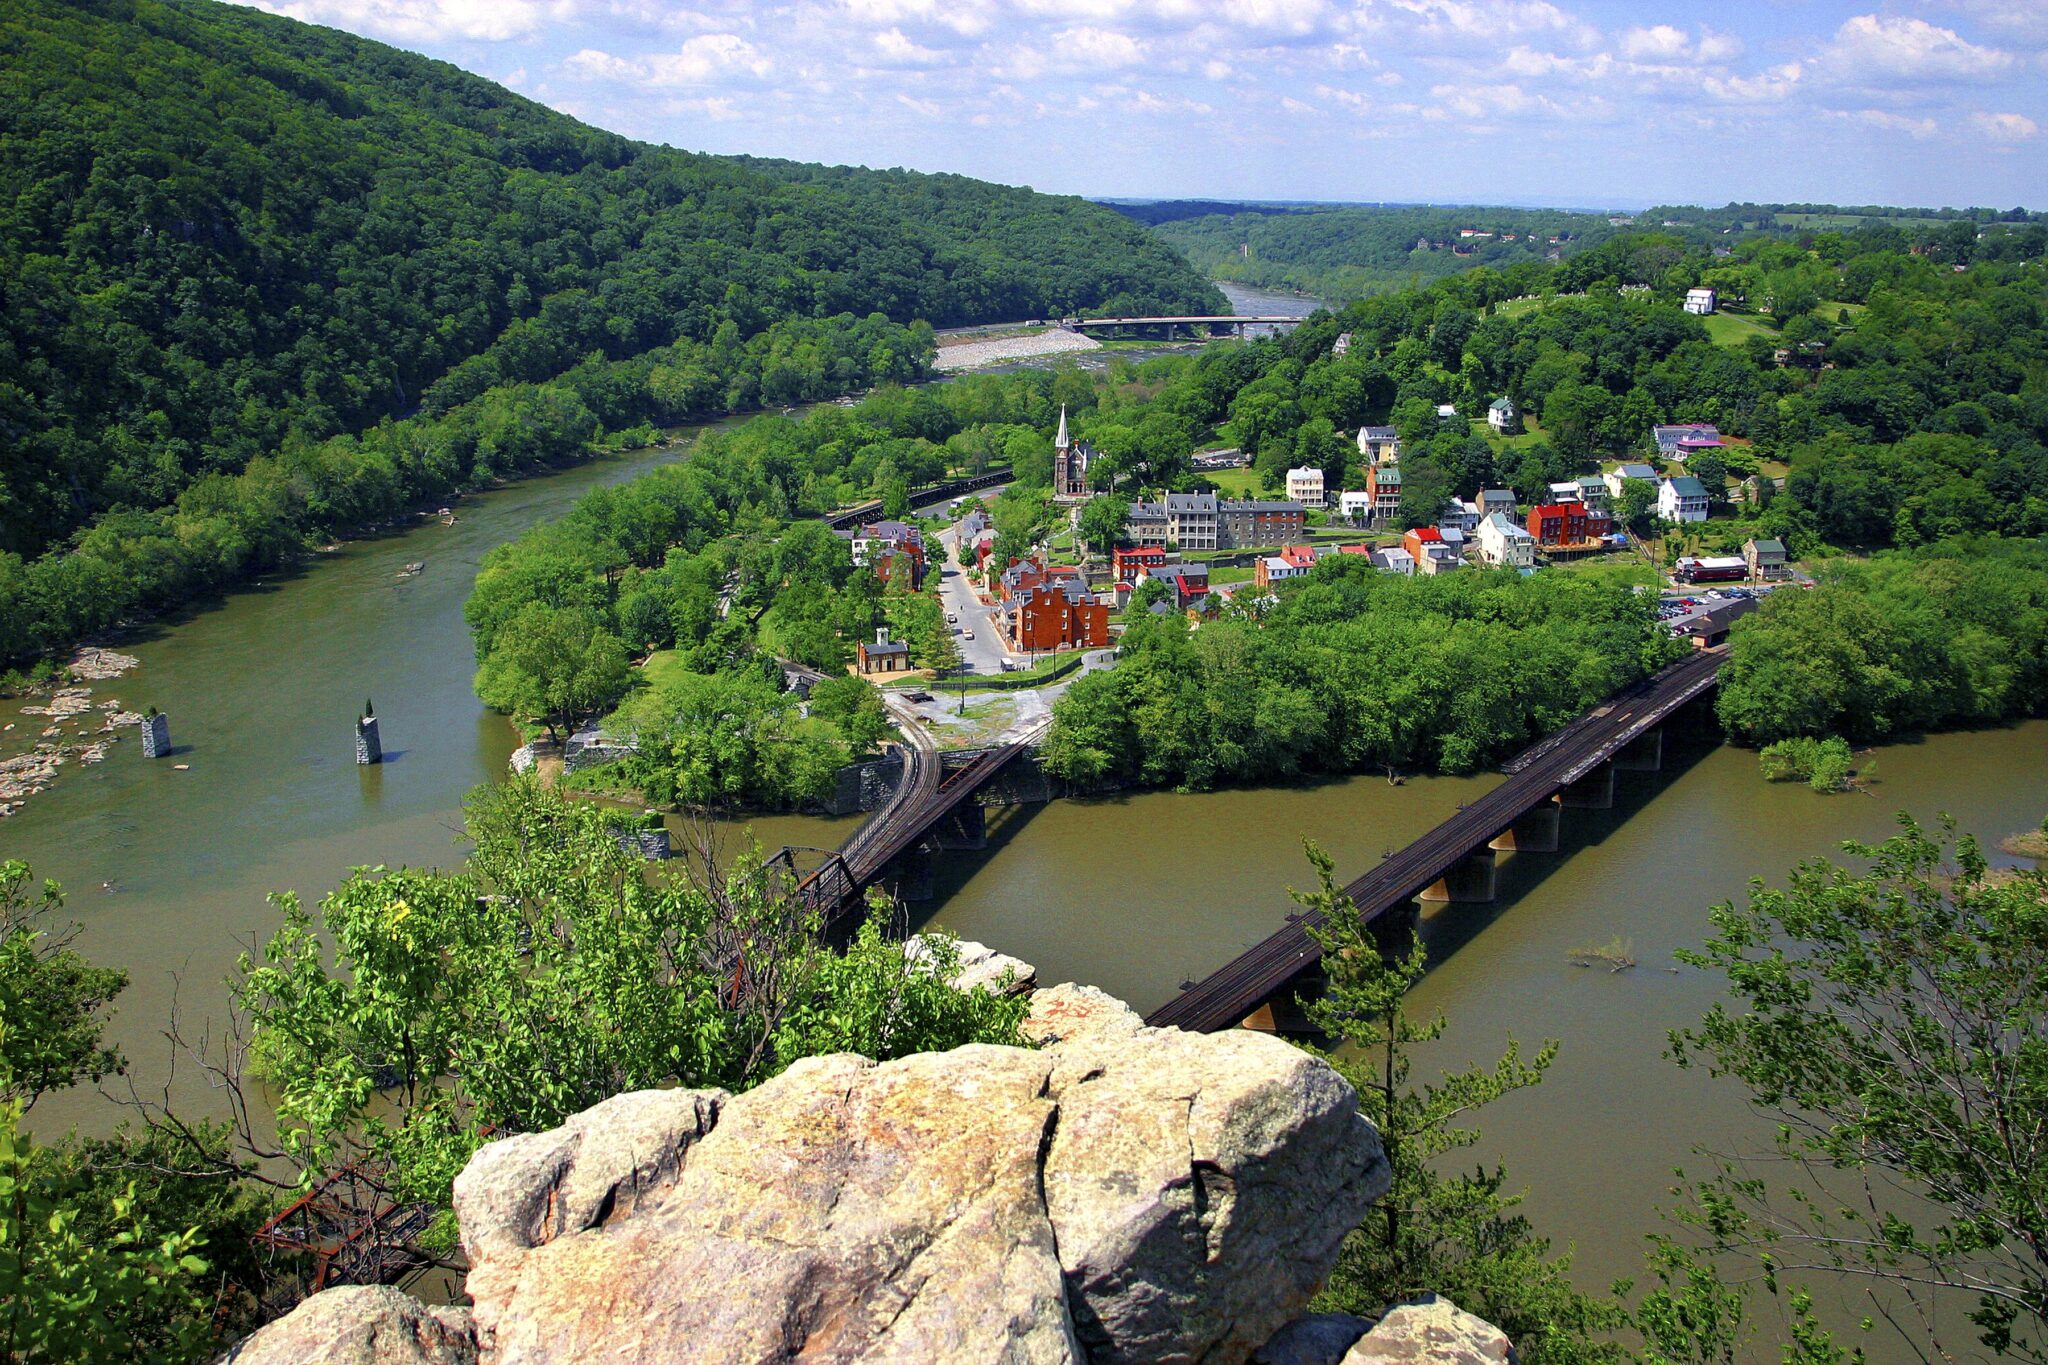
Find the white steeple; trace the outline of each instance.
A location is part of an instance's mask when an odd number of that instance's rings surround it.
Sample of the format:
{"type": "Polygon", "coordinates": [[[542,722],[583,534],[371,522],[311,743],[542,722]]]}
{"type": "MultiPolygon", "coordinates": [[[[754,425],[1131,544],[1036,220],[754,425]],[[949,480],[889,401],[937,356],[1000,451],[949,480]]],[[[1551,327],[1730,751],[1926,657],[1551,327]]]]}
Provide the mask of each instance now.
{"type": "Polygon", "coordinates": [[[1056,449],[1065,449],[1071,444],[1068,432],[1066,405],[1063,404],[1055,443],[1056,449]]]}

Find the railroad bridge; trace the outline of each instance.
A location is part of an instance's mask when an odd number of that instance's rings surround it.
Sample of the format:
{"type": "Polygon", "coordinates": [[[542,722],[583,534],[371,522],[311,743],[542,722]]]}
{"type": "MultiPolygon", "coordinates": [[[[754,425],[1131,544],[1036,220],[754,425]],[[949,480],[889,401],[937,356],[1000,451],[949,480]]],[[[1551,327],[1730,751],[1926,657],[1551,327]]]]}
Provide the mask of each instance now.
{"type": "MultiPolygon", "coordinates": [[[[1508,779],[1343,888],[1363,919],[1379,935],[1405,934],[1414,921],[1417,901],[1492,901],[1497,851],[1555,852],[1562,810],[1574,807],[1606,808],[1612,806],[1616,768],[1652,770],[1661,764],[1663,722],[1716,687],[1725,652],[1715,649],[1697,652],[1626,690],[1503,765],[1508,779]]],[[[1146,1024],[1211,1032],[1238,1026],[1291,1031],[1304,1027],[1296,993],[1320,977],[1321,948],[1309,931],[1323,921],[1319,911],[1292,916],[1287,925],[1146,1016],[1146,1024]]]]}
{"type": "MultiPolygon", "coordinates": [[[[865,907],[865,892],[907,855],[946,846],[978,846],[985,838],[985,816],[974,796],[1044,735],[1045,721],[1013,741],[996,747],[957,754],[942,753],[901,701],[888,697],[906,738],[904,772],[885,802],[855,829],[844,844],[798,882],[797,893],[819,912],[827,936],[854,924],[865,907]]],[[[768,861],[798,875],[794,849],[785,848],[768,861]]]]}

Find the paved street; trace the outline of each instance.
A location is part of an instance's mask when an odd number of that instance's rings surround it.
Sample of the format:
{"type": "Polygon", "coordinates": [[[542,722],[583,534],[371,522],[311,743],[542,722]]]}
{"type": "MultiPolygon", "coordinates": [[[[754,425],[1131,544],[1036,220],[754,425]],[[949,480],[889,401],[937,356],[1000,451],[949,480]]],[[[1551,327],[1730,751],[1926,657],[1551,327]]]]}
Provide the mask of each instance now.
{"type": "Polygon", "coordinates": [[[964,570],[953,562],[957,523],[942,530],[937,537],[941,553],[938,561],[941,574],[940,594],[945,613],[958,617],[957,627],[963,632],[971,630],[976,638],[956,637],[966,672],[977,674],[1000,674],[1002,662],[1023,663],[1029,657],[1008,652],[992,619],[993,611],[979,602],[964,570]]]}

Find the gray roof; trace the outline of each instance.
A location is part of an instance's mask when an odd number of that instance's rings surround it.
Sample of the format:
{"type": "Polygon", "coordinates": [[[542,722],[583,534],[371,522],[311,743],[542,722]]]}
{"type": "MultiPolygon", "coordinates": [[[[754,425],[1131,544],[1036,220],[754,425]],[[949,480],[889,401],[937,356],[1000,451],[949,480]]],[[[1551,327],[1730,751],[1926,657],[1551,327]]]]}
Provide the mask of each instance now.
{"type": "Polygon", "coordinates": [[[1213,493],[1175,494],[1166,494],[1165,505],[1168,513],[1192,514],[1215,514],[1217,510],[1217,496],[1213,493]]]}
{"type": "Polygon", "coordinates": [[[1368,426],[1361,427],[1360,434],[1364,439],[1371,441],[1386,441],[1399,439],[1397,427],[1389,426],[1368,426]]]}
{"type": "Polygon", "coordinates": [[[1209,573],[1209,566],[1203,562],[1194,564],[1172,564],[1151,567],[1146,570],[1148,577],[1177,580],[1185,577],[1198,576],[1206,580],[1209,573]]]}
{"type": "Polygon", "coordinates": [[[1228,512],[1249,512],[1257,514],[1305,514],[1305,506],[1297,500],[1267,500],[1233,499],[1224,501],[1221,505],[1222,510],[1228,512]]]}
{"type": "Polygon", "coordinates": [[[1627,479],[1631,478],[1654,482],[1658,476],[1657,469],[1645,463],[1635,462],[1623,462],[1615,472],[1622,478],[1627,479]]]}
{"type": "Polygon", "coordinates": [[[1138,501],[1130,504],[1129,521],[1149,521],[1166,519],[1167,514],[1164,506],[1156,503],[1138,501]]]}
{"type": "Polygon", "coordinates": [[[881,643],[863,642],[861,648],[868,656],[882,655],[909,654],[909,648],[906,642],[895,641],[881,643]]]}

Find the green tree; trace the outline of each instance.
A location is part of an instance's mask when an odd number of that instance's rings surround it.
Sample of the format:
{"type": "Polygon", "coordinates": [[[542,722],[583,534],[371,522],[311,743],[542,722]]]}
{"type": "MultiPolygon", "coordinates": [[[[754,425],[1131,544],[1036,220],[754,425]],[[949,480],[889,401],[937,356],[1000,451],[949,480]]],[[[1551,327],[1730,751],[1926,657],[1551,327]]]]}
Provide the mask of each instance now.
{"type": "MultiPolygon", "coordinates": [[[[1699,1026],[1672,1034],[1674,1059],[1739,1081],[1779,1128],[1775,1150],[1754,1167],[1725,1162],[1693,1189],[1718,1252],[1758,1257],[1772,1276],[1840,1274],[1911,1304],[1927,1295],[1966,1302],[1979,1342],[2009,1359],[2048,1360],[2048,1153],[2040,1137],[2048,1087],[2048,878],[2038,871],[1993,876],[1976,842],[1945,819],[1933,834],[1902,813],[1900,833],[1878,844],[1845,843],[1858,868],[1817,859],[1800,865],[1782,891],[1754,881],[1744,906],[1726,901],[1711,911],[1715,937],[1680,960],[1724,979],[1732,1003],[1714,1005],[1699,1026]]],[[[1923,1359],[1951,1358],[1956,1317],[1922,1307],[1890,1315],[1905,1350],[1923,1359]]]]}
{"type": "Polygon", "coordinates": [[[1316,844],[1305,844],[1318,886],[1289,895],[1320,922],[1313,930],[1330,977],[1326,993],[1309,1010],[1315,1028],[1349,1047],[1325,1056],[1357,1088],[1361,1111],[1376,1127],[1392,1173],[1391,1188],[1346,1242],[1319,1305],[1365,1315],[1427,1292],[1440,1293],[1505,1330],[1530,1365],[1622,1360],[1608,1336],[1625,1320],[1618,1304],[1579,1292],[1569,1281],[1570,1257],[1555,1257],[1517,1208],[1522,1196],[1506,1192],[1506,1172],[1500,1167],[1453,1173],[1438,1168],[1441,1158],[1473,1147],[1480,1135],[1465,1123],[1474,1111],[1505,1095],[1538,1084],[1557,1053],[1551,1042],[1525,1061],[1513,1039],[1494,1067],[1445,1074],[1435,1082],[1415,1081],[1413,1052],[1443,1035],[1444,1018],[1417,1018],[1406,1009],[1406,992],[1424,972],[1424,949],[1415,934],[1390,947],[1378,941],[1334,879],[1334,863],[1316,844]]]}
{"type": "Polygon", "coordinates": [[[1638,535],[1646,534],[1650,530],[1656,507],[1657,487],[1650,480],[1628,478],[1622,480],[1620,492],[1615,501],[1616,514],[1619,521],[1638,535]]]}
{"type": "Polygon", "coordinates": [[[578,720],[608,709],[625,694],[631,678],[625,647],[592,612],[530,603],[508,622],[476,676],[475,691],[484,704],[507,714],[542,720],[552,738],[573,730],[578,720]]]}
{"type": "Polygon", "coordinates": [[[1082,506],[1079,515],[1079,533],[1092,552],[1105,557],[1122,538],[1129,519],[1129,504],[1125,499],[1111,495],[1097,495],[1082,506]]]}
{"type": "Polygon", "coordinates": [[[0,1099],[19,1100],[24,1111],[47,1092],[101,1079],[122,1067],[121,1053],[103,1042],[107,1009],[129,981],[124,971],[93,966],[70,946],[76,929],[51,932],[45,925],[62,907],[62,893],[53,881],[35,887],[28,864],[17,860],[0,861],[0,1036],[0,1065],[4,1065],[5,1080],[0,1082],[0,1099]]]}

